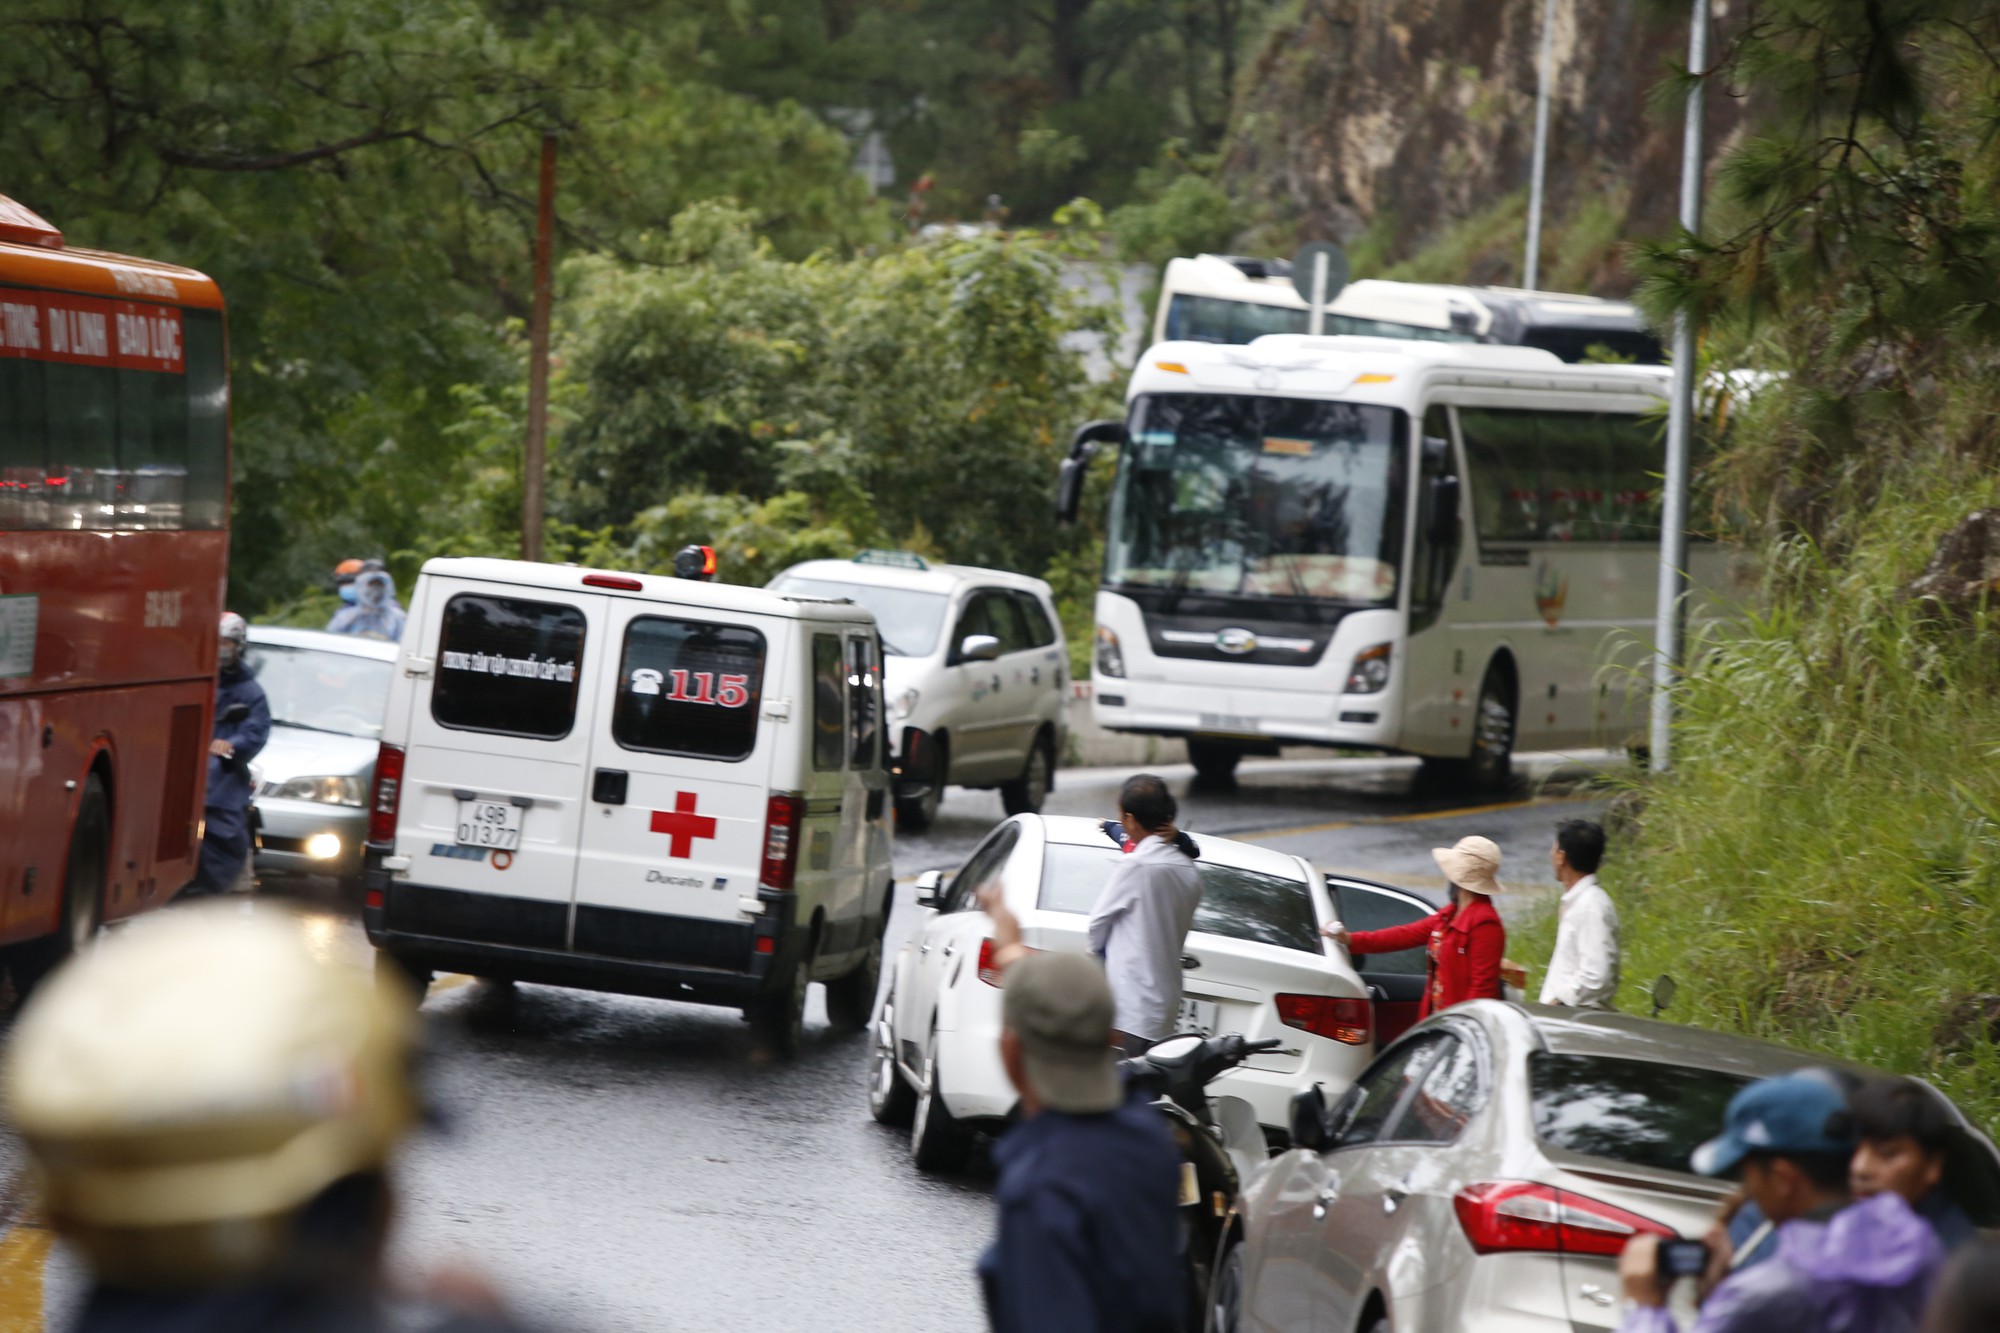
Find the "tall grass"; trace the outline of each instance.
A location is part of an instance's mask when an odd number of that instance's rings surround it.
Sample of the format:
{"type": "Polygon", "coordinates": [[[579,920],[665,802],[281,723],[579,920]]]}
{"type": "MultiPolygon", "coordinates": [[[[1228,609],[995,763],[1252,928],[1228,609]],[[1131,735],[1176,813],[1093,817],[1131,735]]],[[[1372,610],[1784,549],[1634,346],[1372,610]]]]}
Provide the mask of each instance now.
{"type": "MultiPolygon", "coordinates": [[[[1675,976],[1680,995],[1667,1017],[1767,1038],[1932,1079],[1988,1127],[2000,1122],[2000,1056],[1995,1044],[2000,991],[2000,609],[1946,622],[1902,598],[1900,588],[1923,569],[1938,537],[2000,492],[1989,471],[1943,459],[1901,476],[1897,492],[1856,500],[1834,556],[1796,535],[1771,541],[1751,609],[1697,634],[1678,702],[1674,772],[1659,780],[1632,779],[1638,824],[1615,837],[1604,878],[1620,904],[1625,955],[1621,1007],[1644,1013],[1646,990],[1661,972],[1675,976]]],[[[1521,932],[1517,953],[1544,961],[1554,924],[1543,920],[1521,932]]]]}

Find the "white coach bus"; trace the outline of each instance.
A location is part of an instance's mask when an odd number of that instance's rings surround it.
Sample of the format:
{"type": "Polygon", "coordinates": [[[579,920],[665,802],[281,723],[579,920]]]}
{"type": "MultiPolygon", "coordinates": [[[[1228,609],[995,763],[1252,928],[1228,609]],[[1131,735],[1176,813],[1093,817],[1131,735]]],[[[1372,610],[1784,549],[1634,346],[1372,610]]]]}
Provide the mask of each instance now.
{"type": "MultiPolygon", "coordinates": [[[[1643,730],[1642,701],[1627,694],[1653,640],[1667,370],[1647,365],[1568,365],[1546,349],[1340,336],[1267,335],[1243,346],[1168,341],[1145,352],[1129,384],[1126,419],[1090,423],[1077,432],[1059,489],[1058,509],[1074,517],[1088,460],[1107,443],[1119,452],[1096,615],[1093,706],[1099,724],[1114,731],[1183,737],[1198,772],[1227,777],[1244,754],[1272,754],[1280,744],[1352,746],[1420,755],[1460,785],[1492,790],[1508,781],[1512,751],[1621,743],[1643,730]]],[[[1694,544],[1694,582],[1715,587],[1717,549],[1694,544]]]]}

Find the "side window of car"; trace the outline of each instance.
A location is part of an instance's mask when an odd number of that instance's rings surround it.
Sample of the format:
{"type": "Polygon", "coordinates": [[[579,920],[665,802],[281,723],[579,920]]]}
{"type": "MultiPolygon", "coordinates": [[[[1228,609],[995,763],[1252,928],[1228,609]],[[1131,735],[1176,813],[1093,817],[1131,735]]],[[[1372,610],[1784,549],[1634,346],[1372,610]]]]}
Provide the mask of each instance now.
{"type": "Polygon", "coordinates": [[[950,659],[955,662],[960,660],[959,653],[966,638],[973,635],[987,635],[999,637],[999,631],[993,622],[991,594],[979,592],[970,596],[961,611],[950,645],[950,659]]]}
{"type": "Polygon", "coordinates": [[[1408,1090],[1422,1078],[1444,1037],[1432,1036],[1412,1040],[1394,1048],[1362,1074],[1344,1102],[1346,1112],[1335,1126],[1334,1146],[1342,1148],[1377,1142],[1408,1090]]]}
{"type": "Polygon", "coordinates": [[[812,642],[813,666],[813,750],[815,771],[838,771],[842,767],[846,727],[843,711],[843,680],[841,639],[835,635],[815,635],[812,642]]]}
{"type": "Polygon", "coordinates": [[[1026,627],[1029,647],[1040,648],[1052,646],[1056,640],[1056,635],[1052,622],[1040,601],[1032,592],[1017,592],[1014,597],[1026,627]]]}
{"type": "Polygon", "coordinates": [[[1014,596],[1001,592],[992,592],[984,597],[990,604],[990,616],[1001,645],[1001,653],[1005,655],[1028,650],[1033,644],[1018,601],[1014,596]]]}
{"type": "Polygon", "coordinates": [[[877,658],[876,640],[871,636],[848,639],[849,667],[846,679],[851,723],[851,767],[858,769],[869,767],[875,763],[877,737],[879,733],[878,708],[881,681],[877,658]]]}
{"type": "Polygon", "coordinates": [[[1020,825],[1011,823],[997,830],[973,855],[958,872],[940,905],[940,913],[964,911],[974,907],[977,890],[1005,864],[1020,836],[1020,825]]]}
{"type": "Polygon", "coordinates": [[[1437,1144],[1453,1143],[1486,1100],[1486,1085],[1477,1051],[1469,1041],[1452,1037],[1443,1039],[1441,1052],[1428,1064],[1422,1082],[1382,1137],[1394,1141],[1437,1144]]]}
{"type": "MultiPolygon", "coordinates": [[[[1340,918],[1350,931],[1367,931],[1406,924],[1429,916],[1435,910],[1397,895],[1354,883],[1338,883],[1333,886],[1336,890],[1340,918]]],[[[1354,962],[1358,972],[1382,974],[1427,975],[1428,963],[1426,949],[1418,947],[1386,954],[1355,955],[1354,962]]]]}

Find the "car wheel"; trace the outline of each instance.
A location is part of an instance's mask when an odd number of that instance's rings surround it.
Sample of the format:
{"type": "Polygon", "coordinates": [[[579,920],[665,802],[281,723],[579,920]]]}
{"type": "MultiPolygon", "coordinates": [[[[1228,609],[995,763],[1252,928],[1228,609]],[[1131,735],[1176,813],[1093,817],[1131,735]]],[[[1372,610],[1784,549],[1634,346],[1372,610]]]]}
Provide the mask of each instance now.
{"type": "Polygon", "coordinates": [[[867,1030],[880,980],[883,957],[883,935],[886,930],[886,915],[872,938],[866,955],[849,973],[826,984],[826,1002],[830,1020],[835,1027],[857,1032],[867,1030]]]}
{"type": "Polygon", "coordinates": [[[802,956],[793,963],[780,991],[759,1000],[751,1016],[758,1040],[772,1054],[788,1060],[797,1056],[801,1045],[806,992],[810,982],[810,960],[802,956]]]}
{"type": "Polygon", "coordinates": [[[1022,777],[1014,781],[1002,784],[1000,791],[1004,810],[1007,815],[1039,813],[1049,794],[1053,772],[1053,763],[1049,740],[1044,736],[1038,736],[1029,753],[1022,777]]]}
{"type": "Polygon", "coordinates": [[[1236,769],[1243,755],[1240,749],[1227,743],[1190,738],[1186,742],[1188,758],[1200,780],[1211,785],[1226,785],[1234,783],[1236,769]]]}
{"type": "Polygon", "coordinates": [[[917,1095],[902,1075],[896,1060],[894,1000],[893,991],[885,997],[873,1021],[869,1069],[869,1106],[871,1114],[877,1122],[899,1128],[911,1126],[917,1102],[917,1095]]]}
{"type": "Polygon", "coordinates": [[[928,1172],[949,1172],[963,1169],[970,1145],[970,1135],[948,1111],[937,1088],[937,1038],[933,1033],[926,1050],[922,1083],[913,1112],[913,1126],[910,1146],[912,1158],[919,1169],[928,1172]]]}
{"type": "Polygon", "coordinates": [[[374,970],[378,987],[393,989],[420,1005],[426,995],[433,978],[433,969],[402,958],[385,950],[378,949],[375,956],[374,970]]]}
{"type": "Polygon", "coordinates": [[[1206,1317],[1203,1327],[1207,1333],[1240,1333],[1246,1327],[1243,1318],[1245,1262],[1241,1243],[1231,1246],[1217,1267],[1206,1306],[1206,1317]]]}
{"type": "Polygon", "coordinates": [[[86,779],[70,844],[65,873],[61,916],[55,933],[19,947],[10,970],[18,997],[25,998],[57,966],[89,945],[99,931],[110,859],[110,806],[101,779],[94,774],[86,779]]]}
{"type": "Polygon", "coordinates": [[[933,740],[934,774],[928,788],[922,795],[908,798],[898,797],[894,803],[899,829],[910,832],[921,832],[931,826],[937,815],[949,772],[948,741],[941,736],[933,740]]]}

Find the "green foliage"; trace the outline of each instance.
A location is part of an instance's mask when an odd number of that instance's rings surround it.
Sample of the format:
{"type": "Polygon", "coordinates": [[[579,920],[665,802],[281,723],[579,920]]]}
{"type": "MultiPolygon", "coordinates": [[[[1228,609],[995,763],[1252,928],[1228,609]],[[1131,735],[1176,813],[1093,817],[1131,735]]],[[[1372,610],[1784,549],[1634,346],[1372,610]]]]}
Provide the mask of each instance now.
{"type": "Polygon", "coordinates": [[[1140,198],[1115,210],[1108,219],[1121,259],[1162,265],[1171,258],[1209,252],[1226,252],[1245,223],[1238,206],[1210,175],[1171,163],[1141,175],[1140,198]]]}

